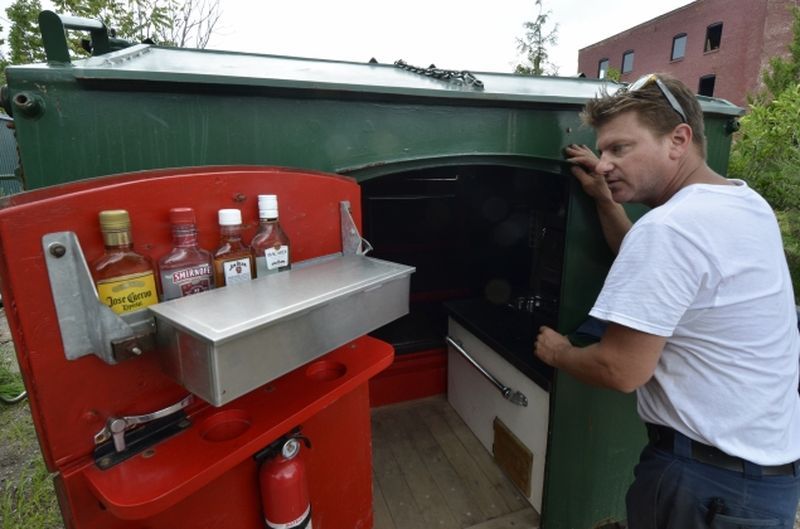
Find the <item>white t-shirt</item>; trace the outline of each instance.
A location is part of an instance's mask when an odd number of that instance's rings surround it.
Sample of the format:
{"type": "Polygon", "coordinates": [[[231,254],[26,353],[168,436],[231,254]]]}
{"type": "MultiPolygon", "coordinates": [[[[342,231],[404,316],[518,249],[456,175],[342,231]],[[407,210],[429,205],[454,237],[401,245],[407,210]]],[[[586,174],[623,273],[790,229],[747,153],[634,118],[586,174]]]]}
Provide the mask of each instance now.
{"type": "Polygon", "coordinates": [[[798,393],[798,369],[800,342],[791,281],[775,216],[768,204],[742,181],[733,180],[734,186],[694,184],[680,190],[667,203],[648,212],[628,232],[590,315],[668,339],[652,378],[637,390],[638,411],[643,421],[666,425],[698,441],[761,465],[783,464],[800,458],[800,397],[798,393]]]}

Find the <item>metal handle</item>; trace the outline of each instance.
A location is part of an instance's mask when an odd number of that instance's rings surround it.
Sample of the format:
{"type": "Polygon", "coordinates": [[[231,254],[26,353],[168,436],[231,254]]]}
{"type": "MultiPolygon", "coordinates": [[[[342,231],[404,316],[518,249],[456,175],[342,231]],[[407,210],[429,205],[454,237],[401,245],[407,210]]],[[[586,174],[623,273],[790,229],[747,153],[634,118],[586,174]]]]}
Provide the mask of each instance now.
{"type": "Polygon", "coordinates": [[[528,403],[527,397],[522,393],[511,388],[505,385],[501,382],[492,374],[482,366],[474,359],[469,354],[458,341],[447,335],[445,340],[466,359],[482,374],[491,382],[496,386],[504,398],[517,405],[527,407],[528,403]]]}
{"type": "Polygon", "coordinates": [[[65,33],[66,29],[86,30],[90,32],[94,55],[99,55],[110,51],[110,45],[108,31],[105,25],[101,21],[78,17],[61,15],[51,11],[42,11],[39,16],[39,24],[46,55],[48,62],[70,63],[69,49],[65,33]]]}
{"type": "Polygon", "coordinates": [[[111,417],[107,420],[106,426],[94,436],[95,445],[108,441],[109,437],[113,437],[114,444],[116,452],[123,452],[126,448],[124,433],[136,425],[146,423],[172,414],[186,407],[193,402],[193,395],[190,394],[180,401],[174,404],[157,411],[145,414],[133,416],[111,417]]]}

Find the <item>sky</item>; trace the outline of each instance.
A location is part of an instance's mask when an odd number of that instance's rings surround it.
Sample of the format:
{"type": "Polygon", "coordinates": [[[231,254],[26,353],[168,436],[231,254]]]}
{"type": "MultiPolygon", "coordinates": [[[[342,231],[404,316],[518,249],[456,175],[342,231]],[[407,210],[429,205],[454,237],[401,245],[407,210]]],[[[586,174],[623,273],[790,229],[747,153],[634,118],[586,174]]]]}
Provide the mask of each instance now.
{"type": "MultiPolygon", "coordinates": [[[[399,59],[416,66],[426,67],[432,64],[445,69],[493,72],[511,72],[522,59],[516,48],[516,38],[524,36],[524,22],[535,20],[538,10],[533,0],[406,0],[389,2],[385,0],[220,0],[222,15],[207,48],[260,53],[365,62],[373,57],[382,63],[391,63],[399,59]]],[[[557,66],[559,75],[569,76],[577,74],[577,50],[689,3],[693,0],[543,0],[545,11],[550,11],[550,20],[558,25],[558,43],[549,49],[551,62],[557,66]]],[[[13,0],[0,0],[0,23],[7,32],[6,10],[13,0]]]]}

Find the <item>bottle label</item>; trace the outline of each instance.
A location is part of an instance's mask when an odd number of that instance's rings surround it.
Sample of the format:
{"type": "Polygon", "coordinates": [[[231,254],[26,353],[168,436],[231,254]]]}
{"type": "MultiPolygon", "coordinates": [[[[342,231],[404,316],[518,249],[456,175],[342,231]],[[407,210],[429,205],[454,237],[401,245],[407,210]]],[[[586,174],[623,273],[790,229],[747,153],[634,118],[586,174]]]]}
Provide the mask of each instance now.
{"type": "Polygon", "coordinates": [[[251,280],[250,259],[248,258],[244,258],[240,259],[235,259],[224,261],[222,262],[223,272],[225,280],[225,284],[228,285],[245,282],[251,280]]]}
{"type": "Polygon", "coordinates": [[[161,276],[163,299],[168,300],[186,296],[209,290],[212,288],[212,270],[209,264],[201,264],[196,266],[191,266],[186,268],[168,271],[162,271],[161,276]]]}
{"type": "Polygon", "coordinates": [[[258,277],[288,269],[290,261],[289,254],[289,245],[278,245],[264,250],[263,255],[256,258],[257,272],[258,277]]]}
{"type": "Polygon", "coordinates": [[[133,312],[157,303],[158,299],[154,274],[150,272],[133,274],[100,281],[96,284],[100,300],[118,314],[133,312]]]}

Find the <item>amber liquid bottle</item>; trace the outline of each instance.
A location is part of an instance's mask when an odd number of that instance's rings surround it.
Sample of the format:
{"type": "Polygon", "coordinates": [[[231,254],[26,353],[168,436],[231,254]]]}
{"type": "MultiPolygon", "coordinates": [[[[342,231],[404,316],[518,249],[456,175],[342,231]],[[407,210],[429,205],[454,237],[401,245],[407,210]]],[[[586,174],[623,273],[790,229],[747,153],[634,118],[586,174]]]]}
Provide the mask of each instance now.
{"type": "Polygon", "coordinates": [[[209,290],[214,287],[213,270],[213,259],[212,254],[198,246],[195,214],[193,208],[171,208],[170,213],[170,220],[172,228],[173,244],[173,249],[159,260],[158,265],[162,301],[170,300],[209,290]]]}
{"type": "Polygon", "coordinates": [[[220,245],[214,253],[214,283],[218,287],[249,281],[254,277],[255,268],[250,248],[241,241],[242,222],[240,209],[223,209],[218,212],[220,228],[220,245]]]}
{"type": "Polygon", "coordinates": [[[258,195],[259,217],[259,228],[251,243],[256,265],[256,276],[259,277],[290,269],[290,245],[288,237],[281,227],[278,220],[278,204],[276,195],[258,195]]]}
{"type": "Polygon", "coordinates": [[[158,302],[154,267],[149,258],[133,251],[130,219],[127,210],[107,210],[99,212],[99,220],[105,247],[105,253],[91,264],[91,272],[97,288],[99,299],[116,313],[121,314],[138,311],[158,302]]]}

